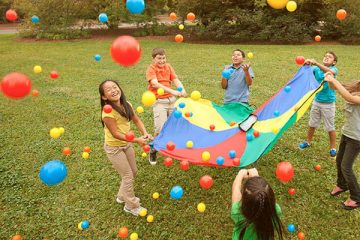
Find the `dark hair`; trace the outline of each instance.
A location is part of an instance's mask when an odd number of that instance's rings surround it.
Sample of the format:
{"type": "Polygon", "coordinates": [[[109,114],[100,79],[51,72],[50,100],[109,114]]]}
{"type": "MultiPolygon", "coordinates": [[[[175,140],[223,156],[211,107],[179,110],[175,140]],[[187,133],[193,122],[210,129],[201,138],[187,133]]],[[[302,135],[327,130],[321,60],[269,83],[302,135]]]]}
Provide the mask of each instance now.
{"type": "Polygon", "coordinates": [[[275,201],[275,196],[273,191],[270,185],[261,177],[256,176],[248,179],[243,185],[242,194],[242,198],[241,211],[245,218],[245,219],[241,224],[244,226],[239,236],[239,239],[243,239],[245,232],[247,227],[252,224],[254,225],[256,234],[258,239],[262,240],[266,240],[275,239],[275,230],[277,231],[279,239],[283,239],[282,232],[283,234],[283,227],[280,219],[276,212],[275,201]]]}
{"type": "Polygon", "coordinates": [[[154,48],[152,51],[152,58],[154,58],[158,55],[165,55],[165,50],[162,48],[154,48]]]}
{"type": "MultiPolygon", "coordinates": [[[[132,121],[131,120],[134,115],[134,112],[131,106],[127,101],[125,95],[123,91],[119,85],[117,81],[111,80],[105,80],[99,85],[100,101],[101,107],[101,111],[102,111],[104,106],[107,104],[111,105],[113,109],[114,109],[122,116],[126,118],[127,118],[128,121],[132,121]],[[102,97],[103,95],[104,97],[104,92],[103,85],[107,82],[112,82],[116,84],[119,88],[121,92],[120,102],[124,109],[122,109],[118,106],[114,104],[110,101],[103,100],[102,97]]],[[[101,117],[102,124],[104,127],[104,123],[101,117]]]]}
{"type": "Polygon", "coordinates": [[[337,63],[337,59],[338,59],[336,54],[332,51],[328,51],[324,54],[328,53],[332,55],[333,55],[335,63],[336,61],[337,63]]]}
{"type": "Polygon", "coordinates": [[[236,50],[237,51],[241,52],[243,58],[245,58],[245,54],[244,51],[243,51],[239,49],[235,49],[234,51],[233,49],[233,54],[236,50]]]}

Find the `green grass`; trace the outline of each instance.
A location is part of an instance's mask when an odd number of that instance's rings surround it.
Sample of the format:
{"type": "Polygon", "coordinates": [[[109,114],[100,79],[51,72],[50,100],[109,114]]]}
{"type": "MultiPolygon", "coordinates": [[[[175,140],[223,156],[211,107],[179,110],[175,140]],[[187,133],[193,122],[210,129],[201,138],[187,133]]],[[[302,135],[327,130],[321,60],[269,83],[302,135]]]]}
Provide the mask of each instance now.
{"type": "MultiPolygon", "coordinates": [[[[239,47],[246,52],[252,51],[255,57],[250,60],[256,76],[251,92],[251,102],[258,107],[289,80],[298,70],[294,57],[301,55],[321,61],[325,50],[334,50],[339,56],[338,67],[340,71],[338,79],[346,81],[359,77],[360,46],[338,45],[288,46],[278,45],[206,45],[144,40],[141,44],[143,53],[141,60],[134,67],[124,68],[112,62],[109,52],[111,40],[92,40],[61,42],[20,42],[12,35],[0,35],[1,77],[12,71],[23,72],[31,77],[34,89],[40,90],[40,97],[29,97],[16,101],[1,97],[0,112],[0,192],[0,239],[9,239],[18,232],[26,239],[116,239],[118,229],[122,226],[127,226],[130,233],[136,231],[141,239],[230,239],[233,227],[230,217],[231,197],[231,186],[238,169],[234,168],[221,169],[191,165],[188,172],[181,171],[177,160],[169,169],[160,162],[154,167],[141,157],[141,149],[136,145],[139,172],[135,184],[135,189],[143,204],[155,218],[154,223],[148,224],[144,218],[137,218],[123,212],[122,206],[114,202],[120,179],[103,152],[103,130],[101,126],[98,86],[106,78],[118,79],[128,98],[135,107],[140,105],[142,92],[146,90],[145,71],[151,60],[151,50],[155,47],[166,48],[168,60],[173,66],[189,93],[194,90],[199,90],[203,97],[218,103],[222,103],[223,91],[220,87],[220,76],[223,66],[230,62],[232,50],[239,47]],[[40,167],[51,159],[59,159],[65,162],[68,168],[68,175],[65,181],[57,186],[49,187],[42,184],[38,176],[40,167]],[[169,192],[173,185],[181,185],[186,193],[180,201],[170,200],[169,192]],[[198,182],[200,177],[209,173],[214,179],[214,186],[208,190],[201,189],[198,182]],[[65,127],[65,133],[59,140],[51,140],[48,132],[53,127],[65,127]],[[88,160],[81,159],[82,148],[87,145],[91,146],[92,152],[88,160]],[[80,232],[76,226],[81,220],[90,220],[90,228],[80,232]],[[56,81],[47,77],[52,69],[57,69],[60,75],[56,81]],[[196,205],[202,201],[206,204],[206,211],[202,214],[196,211],[196,205]],[[33,65],[42,65],[43,73],[36,76],[32,71],[33,65]],[[62,149],[68,145],[73,151],[69,157],[62,156],[62,149]],[[93,57],[97,52],[104,58],[99,62],[94,62],[93,57]],[[160,199],[155,200],[150,197],[154,191],[160,192],[160,199]]],[[[349,212],[341,209],[340,202],[346,195],[333,198],[328,195],[336,180],[336,169],[334,161],[328,157],[328,135],[323,129],[316,132],[313,146],[305,151],[298,150],[296,145],[306,137],[308,113],[299,122],[286,132],[272,150],[257,163],[258,170],[272,185],[284,214],[282,219],[285,227],[289,222],[305,233],[306,239],[360,239],[359,221],[360,217],[359,210],[349,212]],[[275,176],[276,163],[284,160],[292,162],[296,175],[290,183],[280,183],[275,176]],[[288,187],[296,187],[296,194],[293,198],[287,193],[288,187]],[[316,163],[323,167],[319,173],[314,170],[316,163]]],[[[343,120],[343,100],[339,99],[337,104],[336,127],[339,135],[343,120]]],[[[149,132],[153,131],[152,112],[148,107],[141,117],[149,132]]],[[[296,239],[296,234],[287,234],[285,239],[296,239]]],[[[358,160],[355,166],[356,173],[360,176],[358,160]]]]}

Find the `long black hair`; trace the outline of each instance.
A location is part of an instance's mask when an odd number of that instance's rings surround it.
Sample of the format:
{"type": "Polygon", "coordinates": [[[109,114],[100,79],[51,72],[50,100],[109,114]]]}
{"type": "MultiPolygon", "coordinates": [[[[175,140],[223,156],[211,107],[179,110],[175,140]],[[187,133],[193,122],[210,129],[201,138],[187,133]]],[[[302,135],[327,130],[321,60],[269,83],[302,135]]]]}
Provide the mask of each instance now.
{"type": "MultiPolygon", "coordinates": [[[[115,109],[120,115],[124,117],[130,122],[134,115],[133,107],[132,109],[131,105],[127,102],[126,97],[123,91],[119,85],[117,81],[113,80],[105,80],[99,85],[100,101],[101,107],[101,111],[102,111],[104,106],[107,104],[111,105],[113,109],[115,109]],[[119,88],[121,92],[120,103],[123,107],[123,109],[109,101],[104,100],[102,97],[105,96],[103,86],[106,82],[112,82],[116,84],[119,88]]],[[[101,117],[102,124],[104,127],[104,123],[101,117]]]]}
{"type": "Polygon", "coordinates": [[[275,196],[273,191],[271,187],[264,178],[258,176],[250,178],[244,183],[242,191],[242,198],[241,211],[244,216],[246,220],[242,221],[243,228],[239,236],[239,240],[243,239],[246,229],[250,224],[254,225],[255,229],[258,239],[263,240],[270,240],[275,239],[275,229],[278,234],[278,238],[282,240],[283,238],[283,227],[280,219],[276,212],[275,201],[275,196]]]}

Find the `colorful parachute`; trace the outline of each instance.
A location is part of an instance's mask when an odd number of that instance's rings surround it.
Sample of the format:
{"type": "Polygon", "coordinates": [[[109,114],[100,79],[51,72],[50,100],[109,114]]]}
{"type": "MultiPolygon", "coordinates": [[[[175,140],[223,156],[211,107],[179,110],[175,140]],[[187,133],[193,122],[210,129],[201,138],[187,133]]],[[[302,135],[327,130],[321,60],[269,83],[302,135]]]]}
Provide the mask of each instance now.
{"type": "Polygon", "coordinates": [[[225,158],[221,166],[235,166],[233,159],[234,155],[240,159],[240,167],[244,167],[256,161],[270,150],[282,134],[286,130],[302,117],[311,104],[316,93],[321,90],[322,85],[317,82],[314,77],[310,66],[303,66],[289,82],[259,108],[255,111],[246,105],[239,103],[234,103],[222,105],[218,105],[206,99],[202,99],[195,101],[190,98],[180,98],[176,103],[177,110],[173,112],[164,125],[161,132],[154,140],[154,148],[164,155],[180,160],[187,160],[191,163],[196,164],[215,166],[220,166],[215,160],[219,157],[225,158]],[[168,150],[166,146],[170,141],[175,144],[175,150],[168,150]],[[202,157],[204,152],[208,152],[211,157],[207,160],[202,157]],[[188,141],[192,141],[193,145],[191,148],[186,146],[188,141]],[[216,128],[212,130],[208,127],[213,124],[216,128]]]}

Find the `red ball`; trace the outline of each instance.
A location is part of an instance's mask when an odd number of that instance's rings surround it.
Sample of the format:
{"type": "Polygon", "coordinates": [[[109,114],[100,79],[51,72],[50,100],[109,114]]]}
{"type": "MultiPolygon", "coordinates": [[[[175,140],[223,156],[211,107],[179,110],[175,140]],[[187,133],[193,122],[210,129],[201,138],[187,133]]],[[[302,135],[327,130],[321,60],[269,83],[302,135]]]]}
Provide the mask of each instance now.
{"type": "Polygon", "coordinates": [[[189,161],[187,160],[183,160],[180,162],[180,166],[181,170],[184,170],[185,171],[189,169],[189,161]]]}
{"type": "Polygon", "coordinates": [[[7,10],[6,13],[6,19],[9,21],[13,21],[17,20],[18,17],[16,12],[15,11],[10,9],[11,10],[7,10]]]}
{"type": "Polygon", "coordinates": [[[240,158],[235,158],[237,157],[233,158],[233,165],[235,166],[239,166],[240,164],[240,158]]]}
{"type": "Polygon", "coordinates": [[[58,72],[54,70],[52,72],[51,70],[50,77],[53,79],[57,79],[59,76],[58,72]]]}
{"type": "Polygon", "coordinates": [[[118,232],[118,236],[121,238],[127,238],[128,234],[128,230],[127,227],[121,227],[118,232]]]}
{"type": "Polygon", "coordinates": [[[164,161],[164,165],[168,167],[170,167],[171,166],[173,162],[172,158],[168,157],[169,158],[165,158],[164,161]]]}
{"type": "Polygon", "coordinates": [[[63,154],[67,156],[69,156],[71,153],[71,149],[69,147],[65,147],[63,150],[63,154]]]}
{"type": "Polygon", "coordinates": [[[276,171],[276,175],[279,180],[283,182],[287,182],[291,180],[294,175],[294,169],[291,163],[285,161],[283,162],[278,163],[276,171]]]}
{"type": "Polygon", "coordinates": [[[299,232],[297,235],[297,236],[299,240],[303,240],[305,238],[305,234],[303,232],[299,232]]]}
{"type": "Polygon", "coordinates": [[[336,14],[336,17],[340,20],[344,20],[346,18],[347,14],[347,12],[343,9],[339,9],[336,14]]]}
{"type": "Polygon", "coordinates": [[[215,127],[214,123],[213,125],[212,123],[209,127],[211,131],[214,131],[215,127]]]}
{"type": "Polygon", "coordinates": [[[320,171],[321,169],[321,165],[318,164],[314,167],[316,171],[320,171]]]}
{"type": "Polygon", "coordinates": [[[6,75],[1,82],[1,88],[4,95],[10,98],[17,99],[22,98],[29,94],[31,90],[31,80],[25,75],[21,73],[14,72],[6,75]]]}
{"type": "Polygon", "coordinates": [[[302,56],[297,56],[296,59],[295,58],[297,64],[300,65],[304,64],[305,60],[306,59],[302,56]]]}
{"type": "Polygon", "coordinates": [[[288,192],[290,195],[294,195],[296,192],[295,188],[290,188],[289,187],[288,192]]]}
{"type": "Polygon", "coordinates": [[[199,182],[201,187],[204,189],[208,189],[211,188],[212,184],[213,186],[213,181],[212,177],[208,175],[205,175],[201,177],[199,182]]]}
{"type": "Polygon", "coordinates": [[[258,130],[257,132],[256,129],[253,133],[253,135],[255,138],[259,137],[260,134],[258,130]]]}
{"type": "Polygon", "coordinates": [[[130,36],[121,36],[117,38],[114,40],[110,49],[111,55],[113,60],[119,64],[123,66],[127,67],[131,66],[135,64],[139,61],[141,54],[141,48],[139,42],[134,38],[130,36]]]}
{"type": "Polygon", "coordinates": [[[108,104],[106,104],[105,106],[104,104],[103,111],[106,113],[111,113],[112,111],[112,106],[108,104]]]}
{"type": "Polygon", "coordinates": [[[147,144],[143,146],[143,150],[146,152],[149,152],[150,150],[150,146],[147,144]]]}
{"type": "Polygon", "coordinates": [[[175,144],[171,141],[169,141],[166,145],[167,150],[172,151],[175,149],[175,144]]]}
{"type": "Polygon", "coordinates": [[[133,132],[131,130],[129,133],[128,131],[125,135],[126,140],[130,142],[132,142],[135,138],[135,136],[133,132]]]}

